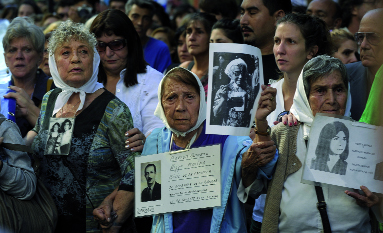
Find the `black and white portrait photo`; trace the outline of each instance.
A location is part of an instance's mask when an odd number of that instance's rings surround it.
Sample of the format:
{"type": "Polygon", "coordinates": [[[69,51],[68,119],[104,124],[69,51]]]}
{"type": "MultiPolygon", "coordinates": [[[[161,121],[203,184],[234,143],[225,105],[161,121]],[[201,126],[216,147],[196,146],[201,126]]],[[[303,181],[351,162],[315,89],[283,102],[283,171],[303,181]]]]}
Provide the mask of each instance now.
{"type": "Polygon", "coordinates": [[[320,133],[317,145],[315,152],[316,157],[312,160],[310,169],[313,169],[343,175],[345,175],[347,170],[347,160],[349,153],[349,129],[342,122],[336,121],[335,122],[329,123],[324,126],[320,133]]]}
{"type": "Polygon", "coordinates": [[[144,176],[141,183],[146,185],[141,186],[146,188],[142,189],[141,197],[141,202],[145,202],[152,201],[161,200],[161,192],[160,175],[161,171],[160,170],[159,162],[158,160],[156,164],[155,162],[142,164],[141,163],[142,168],[143,166],[144,176]]]}
{"type": "Polygon", "coordinates": [[[236,127],[249,127],[251,120],[251,109],[252,109],[259,90],[259,58],[253,55],[238,53],[216,52],[214,54],[214,61],[212,87],[210,122],[211,125],[229,126],[236,127]]]}
{"type": "Polygon", "coordinates": [[[47,141],[45,150],[44,155],[68,155],[69,153],[72,136],[73,126],[74,122],[74,118],[51,118],[50,121],[47,141]]]}

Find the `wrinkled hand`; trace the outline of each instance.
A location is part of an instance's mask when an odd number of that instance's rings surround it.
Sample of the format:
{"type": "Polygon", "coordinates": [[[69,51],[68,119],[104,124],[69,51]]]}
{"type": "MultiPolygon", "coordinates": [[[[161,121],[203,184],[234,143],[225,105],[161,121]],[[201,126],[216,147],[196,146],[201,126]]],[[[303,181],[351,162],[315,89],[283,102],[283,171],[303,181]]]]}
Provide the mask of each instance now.
{"type": "Polygon", "coordinates": [[[274,158],[276,151],[276,146],[274,145],[274,141],[270,140],[261,142],[253,143],[252,144],[247,152],[243,154],[241,165],[242,169],[242,182],[245,187],[249,186],[256,178],[257,172],[258,172],[258,168],[264,166],[268,163],[274,158]]]}
{"type": "Polygon", "coordinates": [[[275,99],[277,91],[276,89],[268,86],[262,85],[261,87],[263,91],[262,91],[258,104],[258,106],[255,118],[258,120],[266,120],[267,116],[272,112],[275,110],[276,106],[276,99],[275,99]]]}
{"type": "Polygon", "coordinates": [[[353,192],[346,190],[345,193],[350,196],[354,198],[359,206],[364,207],[371,207],[378,204],[379,202],[379,197],[375,194],[371,192],[368,188],[364,186],[360,186],[361,190],[363,191],[365,195],[360,195],[356,189],[355,192],[353,192]]]}
{"type": "Polygon", "coordinates": [[[145,135],[138,129],[136,128],[134,128],[126,132],[125,136],[129,138],[125,141],[125,147],[126,149],[130,149],[132,151],[137,151],[141,152],[143,149],[146,139],[145,135]]]}
{"type": "MultiPolygon", "coordinates": [[[[298,121],[296,117],[290,112],[291,113],[287,114],[282,117],[282,121],[284,125],[292,126],[295,125],[295,126],[298,125],[298,121]]],[[[276,125],[281,122],[276,121],[275,120],[274,125],[276,125]]]]}
{"type": "Polygon", "coordinates": [[[35,106],[33,102],[30,98],[30,96],[26,93],[24,89],[14,86],[10,86],[9,88],[17,92],[10,92],[5,95],[4,94],[4,98],[14,98],[16,101],[16,117],[22,117],[27,116],[29,111],[28,108],[33,106],[31,106],[31,105],[35,106]]]}
{"type": "Polygon", "coordinates": [[[103,229],[109,228],[112,227],[114,221],[117,217],[116,213],[113,210],[113,200],[111,199],[105,199],[98,208],[94,209],[93,212],[94,219],[98,222],[103,229]]]}
{"type": "Polygon", "coordinates": [[[257,170],[256,168],[264,166],[268,163],[273,159],[276,152],[276,146],[274,145],[274,141],[270,140],[271,141],[268,141],[253,143],[252,144],[247,152],[243,155],[241,166],[242,164],[242,169],[252,171],[257,170]]]}

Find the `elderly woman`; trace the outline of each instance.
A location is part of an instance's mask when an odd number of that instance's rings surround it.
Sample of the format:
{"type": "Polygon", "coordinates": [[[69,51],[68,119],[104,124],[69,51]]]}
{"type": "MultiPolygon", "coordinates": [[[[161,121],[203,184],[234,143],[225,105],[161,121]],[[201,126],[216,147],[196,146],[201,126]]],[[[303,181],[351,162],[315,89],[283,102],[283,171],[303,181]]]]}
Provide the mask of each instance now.
{"type": "MultiPolygon", "coordinates": [[[[152,228],[152,232],[246,232],[245,217],[242,206],[235,194],[240,184],[240,164],[242,156],[250,147],[249,153],[257,152],[253,157],[258,158],[258,162],[251,170],[257,175],[267,177],[276,161],[274,143],[267,136],[263,142],[251,144],[250,137],[240,137],[224,135],[209,135],[205,133],[206,102],[204,88],[198,76],[183,68],[177,67],[167,73],[161,82],[158,92],[159,103],[154,114],[161,118],[165,125],[164,128],[155,129],[147,139],[144,147],[143,154],[148,155],[216,144],[221,144],[221,164],[222,206],[209,209],[166,214],[154,216],[152,228]],[[231,194],[226,187],[232,187],[231,194]],[[270,165],[259,169],[266,164],[270,165]]],[[[257,114],[267,114],[272,108],[269,95],[260,101],[262,107],[257,114]]]]}
{"type": "Polygon", "coordinates": [[[59,215],[56,232],[99,232],[98,224],[93,221],[92,210],[100,204],[106,196],[116,190],[116,200],[113,205],[113,209],[117,217],[114,228],[118,230],[128,217],[128,206],[123,206],[124,202],[133,199],[133,183],[123,182],[125,189],[119,186],[121,179],[126,173],[133,172],[134,164],[134,158],[137,153],[124,148],[124,138],[125,132],[133,127],[133,121],[127,106],[111,93],[103,88],[102,84],[97,82],[98,70],[100,59],[96,49],[96,38],[81,24],[65,21],[53,32],[48,44],[49,64],[54,82],[58,88],[47,93],[44,97],[39,118],[34,129],[28,133],[27,138],[29,143],[33,140],[32,149],[41,162],[41,179],[50,192],[56,204],[59,215]],[[44,150],[46,146],[50,122],[52,118],[60,119],[67,131],[71,129],[69,153],[52,156],[44,155],[44,150]]]}
{"type": "Polygon", "coordinates": [[[10,71],[10,88],[16,92],[11,92],[4,96],[6,98],[15,98],[17,103],[16,114],[16,122],[19,127],[23,137],[34,127],[39,115],[39,109],[43,96],[51,87],[48,83],[49,78],[38,68],[43,58],[44,43],[45,39],[42,30],[38,27],[28,18],[16,17],[9,26],[3,39],[4,55],[6,64],[10,71]]]}
{"type": "Polygon", "coordinates": [[[101,60],[98,80],[104,84],[107,90],[113,93],[129,107],[132,115],[134,125],[134,129],[127,132],[128,140],[127,148],[136,151],[142,151],[144,141],[146,136],[150,134],[153,129],[163,126],[162,122],[153,114],[155,108],[157,104],[157,90],[159,83],[162,78],[162,74],[151,67],[145,62],[142,46],[138,35],[131,21],[127,15],[118,10],[106,10],[99,14],[92,23],[90,30],[97,37],[97,49],[100,55],[101,60]]]}
{"type": "MultiPolygon", "coordinates": [[[[248,71],[246,62],[242,58],[238,58],[231,61],[227,66],[224,73],[230,78],[230,83],[220,86],[215,95],[212,111],[214,118],[222,119],[218,125],[240,127],[249,127],[250,110],[253,108],[256,92],[256,87],[259,86],[252,87],[251,83],[249,83],[250,77],[248,71]]],[[[222,82],[222,80],[217,79],[216,82],[222,82]]],[[[213,122],[217,122],[217,120],[213,118],[213,122]]],[[[213,85],[214,87],[218,85],[213,85]]]]}
{"type": "MultiPolygon", "coordinates": [[[[324,200],[327,204],[327,214],[332,231],[339,232],[370,232],[369,207],[374,206],[379,202],[378,197],[370,192],[366,187],[361,186],[367,197],[358,196],[362,206],[357,205],[354,200],[345,194],[352,195],[356,193],[350,192],[341,187],[323,184],[315,189],[313,185],[301,183],[302,171],[302,166],[306,153],[306,142],[309,136],[310,129],[314,116],[318,113],[324,113],[349,116],[350,106],[348,99],[348,81],[345,68],[341,61],[335,58],[323,55],[312,59],[306,63],[298,80],[297,89],[291,110],[301,123],[297,126],[289,127],[281,123],[274,127],[271,132],[272,139],[276,142],[279,153],[279,158],[273,178],[268,187],[267,197],[262,227],[262,232],[317,232],[323,229],[328,229],[325,216],[322,219],[316,206],[320,196],[324,196],[324,200]]],[[[375,213],[381,217],[381,211],[374,207],[375,213]]]]}

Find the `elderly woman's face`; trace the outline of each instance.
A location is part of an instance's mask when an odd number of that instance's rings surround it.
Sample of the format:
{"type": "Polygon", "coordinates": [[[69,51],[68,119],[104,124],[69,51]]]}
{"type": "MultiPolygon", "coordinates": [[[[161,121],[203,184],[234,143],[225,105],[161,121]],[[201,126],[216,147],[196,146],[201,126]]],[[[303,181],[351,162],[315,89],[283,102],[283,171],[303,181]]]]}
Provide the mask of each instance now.
{"type": "Polygon", "coordinates": [[[165,115],[168,123],[170,127],[177,130],[181,132],[185,132],[195,126],[198,118],[199,112],[200,97],[198,92],[191,86],[175,80],[168,77],[164,84],[164,88],[163,93],[161,100],[165,115]]]}
{"type": "Polygon", "coordinates": [[[10,43],[4,54],[6,64],[9,68],[12,74],[16,78],[26,78],[30,77],[34,78],[35,77],[38,65],[42,62],[42,54],[39,54],[34,48],[31,42],[26,38],[14,38],[10,43]]]}
{"type": "Polygon", "coordinates": [[[74,40],[65,43],[57,48],[54,54],[58,71],[61,78],[66,84],[72,87],[78,88],[84,85],[88,81],[89,81],[92,75],[93,65],[93,51],[88,44],[80,41],[74,40]]]}
{"type": "Polygon", "coordinates": [[[340,115],[344,115],[346,107],[347,97],[347,90],[345,85],[342,79],[341,73],[337,70],[328,75],[320,78],[315,81],[311,85],[309,96],[309,103],[312,110],[313,117],[318,113],[324,113],[340,115]]]}
{"type": "Polygon", "coordinates": [[[231,78],[232,82],[236,83],[239,86],[243,85],[242,84],[243,78],[244,80],[244,75],[245,71],[244,67],[240,66],[233,66],[231,69],[231,74],[228,76],[231,78]]]}

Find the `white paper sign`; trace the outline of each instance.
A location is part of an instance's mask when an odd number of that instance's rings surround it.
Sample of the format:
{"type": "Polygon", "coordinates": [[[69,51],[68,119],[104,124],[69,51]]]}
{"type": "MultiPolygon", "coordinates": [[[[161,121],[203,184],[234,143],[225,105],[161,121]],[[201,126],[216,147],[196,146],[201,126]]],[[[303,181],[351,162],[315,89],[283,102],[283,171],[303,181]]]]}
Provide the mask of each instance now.
{"type": "Polygon", "coordinates": [[[137,217],[156,214],[205,208],[210,208],[221,205],[221,182],[220,171],[221,149],[220,145],[213,145],[211,146],[196,148],[179,152],[170,152],[152,155],[135,157],[135,191],[136,195],[135,200],[135,216],[137,217]],[[152,188],[149,192],[148,183],[152,188]]]}
{"type": "Polygon", "coordinates": [[[362,123],[352,121],[345,118],[335,118],[325,114],[316,114],[314,121],[311,128],[306,158],[302,178],[302,183],[313,182],[320,182],[350,188],[360,189],[360,186],[363,185],[370,189],[372,192],[383,193],[383,146],[382,144],[383,128],[362,123]]]}
{"type": "Polygon", "coordinates": [[[209,50],[209,71],[208,88],[207,105],[206,134],[213,134],[242,136],[249,136],[249,130],[252,125],[258,101],[261,91],[261,86],[264,82],[263,75],[262,57],[261,52],[258,48],[249,45],[230,43],[221,44],[217,43],[211,43],[209,50]]]}

